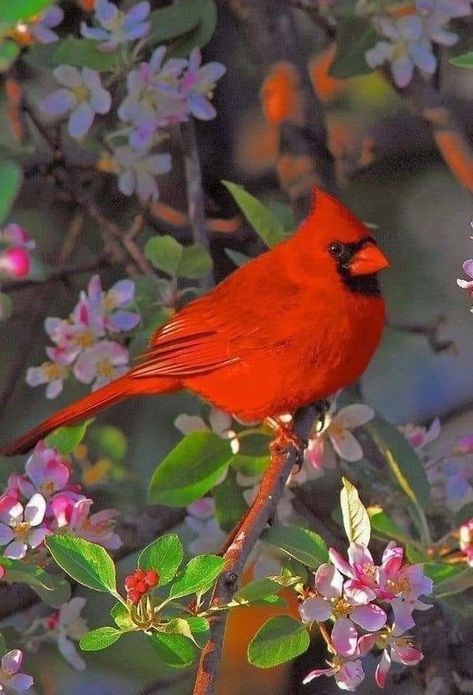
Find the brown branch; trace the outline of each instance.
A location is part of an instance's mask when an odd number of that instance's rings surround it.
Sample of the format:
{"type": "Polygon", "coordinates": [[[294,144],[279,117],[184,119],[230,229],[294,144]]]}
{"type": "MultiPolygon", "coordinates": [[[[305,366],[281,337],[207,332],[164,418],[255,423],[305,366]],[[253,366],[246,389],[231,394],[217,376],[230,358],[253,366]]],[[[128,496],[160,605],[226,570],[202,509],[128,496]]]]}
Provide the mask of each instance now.
{"type": "Polygon", "coordinates": [[[23,280],[11,281],[0,283],[0,291],[4,292],[8,292],[20,290],[30,287],[37,286],[42,286],[53,283],[66,281],[73,276],[91,272],[110,267],[111,263],[105,255],[102,258],[92,263],[74,266],[70,266],[66,265],[40,279],[28,278],[23,280]]]}
{"type": "MultiPolygon", "coordinates": [[[[238,526],[234,539],[224,553],[225,569],[216,586],[211,603],[213,607],[223,606],[229,603],[237,590],[239,582],[250,553],[269,520],[275,513],[289,476],[301,454],[301,450],[291,445],[284,449],[280,454],[272,455],[270,466],[264,475],[256,498],[243,520],[238,526]]],[[[216,690],[216,683],[219,665],[222,656],[225,628],[228,614],[226,610],[211,619],[210,636],[202,652],[193,695],[212,695],[216,690]]],[[[307,439],[315,417],[320,413],[320,404],[316,403],[297,412],[294,424],[294,432],[302,443],[307,439]]]]}
{"type": "MultiPolygon", "coordinates": [[[[206,219],[204,195],[202,183],[202,173],[194,122],[191,120],[181,126],[181,131],[184,159],[184,167],[186,183],[186,192],[188,212],[188,216],[194,242],[202,245],[208,250],[210,249],[209,232],[206,219]]],[[[209,273],[200,283],[203,288],[207,289],[214,285],[213,273],[209,273]]]]}

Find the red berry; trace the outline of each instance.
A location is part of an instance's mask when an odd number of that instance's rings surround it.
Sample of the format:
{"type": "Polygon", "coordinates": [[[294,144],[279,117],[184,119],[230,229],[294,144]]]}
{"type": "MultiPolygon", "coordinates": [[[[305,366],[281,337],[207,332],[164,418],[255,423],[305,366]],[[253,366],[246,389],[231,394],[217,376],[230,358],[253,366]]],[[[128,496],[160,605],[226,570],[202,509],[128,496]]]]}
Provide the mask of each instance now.
{"type": "Polygon", "coordinates": [[[147,584],[143,581],[138,581],[134,589],[142,594],[143,594],[147,592],[148,588],[147,584]]]}
{"type": "Polygon", "coordinates": [[[135,590],[131,590],[130,592],[129,590],[127,597],[130,602],[134,605],[138,604],[141,598],[141,594],[140,592],[135,590]]]}
{"type": "Polygon", "coordinates": [[[155,570],[148,570],[145,574],[145,581],[148,585],[149,587],[153,587],[157,585],[159,581],[159,575],[157,571],[155,570]]]}
{"type": "Polygon", "coordinates": [[[126,576],[124,581],[124,585],[127,590],[132,589],[136,586],[137,582],[137,580],[133,575],[130,575],[126,576]]]}
{"type": "Polygon", "coordinates": [[[142,570],[138,570],[137,568],[134,573],[134,577],[135,577],[137,581],[144,581],[145,577],[145,572],[142,570]]]}

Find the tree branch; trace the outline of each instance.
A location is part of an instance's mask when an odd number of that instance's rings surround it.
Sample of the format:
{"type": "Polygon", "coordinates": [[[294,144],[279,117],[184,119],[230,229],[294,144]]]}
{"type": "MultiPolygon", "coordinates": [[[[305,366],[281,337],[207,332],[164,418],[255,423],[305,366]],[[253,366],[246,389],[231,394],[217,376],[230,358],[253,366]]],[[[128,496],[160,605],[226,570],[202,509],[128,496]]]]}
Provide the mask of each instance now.
{"type": "MultiPolygon", "coordinates": [[[[212,607],[225,605],[231,601],[237,590],[239,582],[250,553],[269,520],[274,514],[284,491],[287,480],[293,468],[298,462],[302,450],[290,445],[279,454],[272,455],[270,465],[264,475],[256,498],[243,520],[238,526],[235,536],[223,555],[225,562],[225,570],[217,583],[211,603],[212,607]]],[[[212,618],[209,639],[202,652],[193,695],[213,695],[216,690],[217,673],[222,654],[225,629],[228,613],[224,611],[212,618]]],[[[294,422],[294,432],[301,442],[307,439],[315,418],[320,412],[320,404],[316,403],[297,412],[294,422]]]]}

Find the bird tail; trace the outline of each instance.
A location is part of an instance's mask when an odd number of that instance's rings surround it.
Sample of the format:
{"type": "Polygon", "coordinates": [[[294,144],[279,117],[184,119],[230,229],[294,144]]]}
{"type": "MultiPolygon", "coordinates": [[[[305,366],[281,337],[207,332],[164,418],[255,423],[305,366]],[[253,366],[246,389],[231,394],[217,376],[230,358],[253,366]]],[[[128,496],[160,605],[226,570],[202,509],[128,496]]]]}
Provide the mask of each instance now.
{"type": "Polygon", "coordinates": [[[60,426],[76,424],[104,409],[131,396],[147,393],[162,393],[169,390],[173,390],[169,379],[161,379],[143,380],[133,379],[129,373],[87,395],[56,413],[22,436],[5,446],[0,448],[0,455],[9,456],[26,453],[41,439],[45,437],[52,431],[60,426]]]}

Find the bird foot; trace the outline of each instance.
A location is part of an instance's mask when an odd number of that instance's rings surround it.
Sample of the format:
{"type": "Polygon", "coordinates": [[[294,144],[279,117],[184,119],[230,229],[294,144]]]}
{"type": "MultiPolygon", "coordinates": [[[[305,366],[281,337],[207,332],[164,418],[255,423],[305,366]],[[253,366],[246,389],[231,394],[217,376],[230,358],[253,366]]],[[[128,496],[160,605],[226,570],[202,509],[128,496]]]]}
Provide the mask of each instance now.
{"type": "Polygon", "coordinates": [[[276,417],[268,417],[265,421],[276,433],[275,439],[270,442],[269,448],[272,457],[277,457],[282,455],[288,446],[293,446],[299,451],[303,451],[306,447],[306,445],[294,432],[292,428],[292,421],[288,422],[284,422],[280,419],[276,417]]]}
{"type": "Polygon", "coordinates": [[[317,402],[317,413],[318,417],[315,423],[315,433],[319,433],[323,431],[325,427],[326,416],[330,408],[330,402],[325,399],[317,402]]]}

